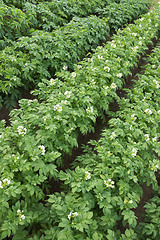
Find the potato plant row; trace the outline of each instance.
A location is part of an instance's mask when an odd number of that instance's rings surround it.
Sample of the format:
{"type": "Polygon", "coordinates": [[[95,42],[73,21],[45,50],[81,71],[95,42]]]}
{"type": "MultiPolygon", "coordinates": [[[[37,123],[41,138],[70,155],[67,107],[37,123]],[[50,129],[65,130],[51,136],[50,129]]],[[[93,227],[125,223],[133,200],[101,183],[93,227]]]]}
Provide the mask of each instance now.
{"type": "Polygon", "coordinates": [[[3,48],[10,44],[15,40],[24,35],[24,36],[28,34],[31,26],[31,22],[27,20],[26,14],[19,9],[13,7],[9,7],[5,5],[0,3],[0,50],[5,49],[3,48]]]}
{"type": "MultiPolygon", "coordinates": [[[[101,9],[102,8],[109,4],[109,1],[103,0],[104,1],[96,0],[90,1],[86,0],[84,1],[80,0],[76,1],[70,1],[64,0],[62,1],[55,0],[51,1],[19,1],[23,6],[19,6],[18,1],[15,1],[16,4],[12,3],[12,1],[3,1],[5,2],[0,1],[2,28],[3,32],[2,36],[9,37],[13,40],[13,37],[18,38],[20,33],[24,34],[24,20],[27,24],[27,30],[33,28],[46,31],[50,31],[69,22],[74,16],[82,17],[86,17],[91,14],[95,14],[95,11],[97,7],[101,9]],[[23,15],[24,19],[21,19],[23,15]]],[[[5,44],[4,40],[2,43],[5,44]]]]}
{"type": "MultiPolygon", "coordinates": [[[[131,68],[135,66],[138,61],[138,57],[144,52],[153,37],[156,37],[160,28],[160,10],[159,6],[123,30],[119,30],[111,42],[109,42],[103,47],[99,47],[92,56],[75,66],[74,70],[71,74],[68,70],[63,70],[58,78],[43,81],[36,92],[43,101],[22,99],[20,102],[20,109],[11,111],[11,127],[5,127],[4,121],[1,121],[0,150],[0,157],[1,161],[0,168],[1,177],[0,188],[0,227],[1,239],[11,236],[15,239],[33,239],[32,236],[35,235],[35,239],[44,239],[40,237],[44,231],[53,220],[49,218],[49,208],[46,208],[47,195],[52,193],[51,179],[57,180],[59,177],[59,167],[63,162],[63,158],[64,154],[72,152],[73,147],[78,145],[77,139],[79,132],[84,134],[94,130],[94,124],[97,116],[103,117],[104,111],[108,113],[109,107],[109,103],[115,98],[119,99],[115,91],[121,87],[124,82],[123,78],[131,73],[131,68]]],[[[84,202],[81,209],[88,207],[92,202],[84,202]]],[[[92,227],[96,229],[97,222],[91,220],[92,227]]],[[[76,215],[76,208],[74,214],[68,214],[70,219],[76,215]]],[[[51,234],[52,229],[49,230],[48,235],[55,234],[55,228],[51,234]]],[[[135,144],[135,149],[130,148],[134,155],[137,148],[135,144]]],[[[57,239],[63,239],[60,232],[57,239]]],[[[89,222],[85,219],[86,229],[89,222]]],[[[87,217],[92,218],[92,213],[90,213],[87,217]]],[[[124,186],[122,181],[122,192],[124,186]]],[[[64,227],[63,222],[60,227],[64,227]]],[[[79,236],[79,228],[77,228],[78,234],[79,236]]],[[[97,236],[101,239],[101,234],[97,236]]],[[[64,231],[62,231],[62,236],[64,235],[64,231]]],[[[96,239],[96,234],[93,239],[96,239]]]]}
{"type": "Polygon", "coordinates": [[[71,240],[79,239],[82,240],[87,239],[130,240],[159,239],[160,235],[159,220],[159,201],[158,194],[160,187],[155,175],[160,169],[160,161],[156,155],[160,156],[160,143],[158,140],[160,136],[160,81],[159,77],[160,69],[160,46],[158,46],[150,58],[150,64],[147,65],[144,75],[140,75],[138,81],[135,81],[134,89],[128,90],[127,98],[117,99],[120,109],[109,122],[109,127],[103,131],[102,136],[98,142],[94,141],[90,141],[90,146],[85,147],[84,154],[78,157],[74,163],[75,170],[60,171],[59,177],[64,183],[67,193],[56,193],[50,196],[48,200],[51,208],[50,213],[51,218],[50,229],[46,231],[46,239],[71,240]],[[146,218],[147,222],[142,223],[137,226],[137,219],[135,211],[143,194],[142,186],[146,182],[148,186],[152,186],[153,190],[157,192],[151,202],[146,204],[147,214],[146,218]],[[124,235],[120,231],[120,221],[125,229],[124,235]]]}
{"type": "MultiPolygon", "coordinates": [[[[31,36],[29,37],[23,37],[19,38],[18,42],[13,42],[10,47],[6,47],[0,54],[0,62],[1,64],[0,69],[1,73],[0,88],[0,92],[4,94],[5,103],[9,107],[12,103],[12,107],[16,105],[16,99],[20,98],[22,91],[18,88],[23,87],[26,89],[30,89],[33,87],[44,78],[53,77],[56,71],[59,71],[63,68],[68,68],[69,70],[73,70],[73,65],[81,59],[85,57],[86,53],[97,47],[103,40],[104,42],[106,38],[110,33],[110,29],[116,29],[116,21],[118,28],[122,14],[127,17],[123,17],[123,24],[129,22],[126,5],[130,8],[130,14],[132,20],[138,16],[140,12],[135,11],[136,7],[141,5],[141,13],[146,12],[147,8],[145,7],[150,3],[143,0],[139,3],[134,0],[130,0],[120,5],[116,18],[114,16],[108,20],[104,17],[101,19],[95,16],[91,16],[86,18],[78,18],[76,17],[69,23],[62,28],[54,31],[50,33],[42,31],[34,31],[30,32],[31,36]],[[119,17],[119,21],[115,20],[119,17]],[[9,94],[9,98],[5,96],[9,94]]],[[[110,16],[110,13],[117,11],[117,6],[114,5],[110,11],[105,10],[106,17],[110,16]]]]}
{"type": "Polygon", "coordinates": [[[116,2],[112,2],[112,3],[103,8],[98,8],[97,7],[96,12],[100,18],[107,17],[108,19],[108,21],[111,31],[119,30],[117,29],[120,28],[125,24],[128,22],[129,23],[130,23],[140,15],[146,13],[153,2],[149,0],[145,1],[143,0],[135,2],[135,0],[127,0],[129,1],[124,0],[117,4],[116,2]]]}

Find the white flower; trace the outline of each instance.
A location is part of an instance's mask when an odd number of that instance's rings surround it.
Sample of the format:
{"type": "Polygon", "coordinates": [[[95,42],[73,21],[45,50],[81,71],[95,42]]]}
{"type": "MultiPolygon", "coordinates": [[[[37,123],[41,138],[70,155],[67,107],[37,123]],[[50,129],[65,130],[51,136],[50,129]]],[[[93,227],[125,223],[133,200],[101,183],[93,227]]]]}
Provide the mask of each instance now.
{"type": "Polygon", "coordinates": [[[68,98],[72,97],[71,96],[71,91],[67,91],[63,94],[68,98]]]}
{"type": "Polygon", "coordinates": [[[21,215],[20,218],[20,219],[24,220],[25,219],[25,215],[21,215]]]}
{"type": "Polygon", "coordinates": [[[22,212],[21,211],[19,208],[17,211],[18,214],[22,212]]]}
{"type": "Polygon", "coordinates": [[[45,151],[46,151],[44,146],[43,145],[39,145],[38,148],[40,148],[40,149],[42,153],[40,154],[45,155],[45,151]]]}
{"type": "Polygon", "coordinates": [[[157,114],[160,115],[160,110],[159,111],[158,109],[157,114]]]}
{"type": "Polygon", "coordinates": [[[85,180],[89,180],[91,177],[91,172],[90,174],[87,170],[85,173],[85,180]]]}
{"type": "Polygon", "coordinates": [[[116,44],[112,43],[111,42],[111,47],[116,48],[116,44]]]}
{"type": "Polygon", "coordinates": [[[28,100],[28,105],[30,105],[33,101],[34,100],[28,100]]]}
{"type": "Polygon", "coordinates": [[[62,100],[61,103],[65,105],[68,103],[67,100],[62,100]]]}
{"type": "Polygon", "coordinates": [[[129,203],[132,204],[133,202],[133,200],[130,200],[129,203]]]}
{"type": "Polygon", "coordinates": [[[69,216],[68,214],[68,218],[70,221],[72,214],[72,212],[70,212],[69,216]]]}
{"type": "Polygon", "coordinates": [[[116,136],[115,132],[112,132],[112,133],[110,137],[111,140],[115,138],[116,136]]]}
{"type": "Polygon", "coordinates": [[[121,78],[123,76],[122,73],[118,73],[117,76],[117,77],[121,78]]]}
{"type": "Polygon", "coordinates": [[[158,27],[158,23],[154,25],[156,26],[154,27],[158,27]]]}
{"type": "Polygon", "coordinates": [[[103,56],[98,55],[98,59],[103,59],[103,56]]]}
{"type": "Polygon", "coordinates": [[[74,72],[71,73],[72,77],[76,77],[76,73],[74,72]]]}
{"type": "Polygon", "coordinates": [[[88,107],[86,110],[87,113],[93,113],[93,107],[88,107]]]}
{"type": "Polygon", "coordinates": [[[142,41],[139,41],[139,45],[142,45],[142,41]]]}
{"type": "Polygon", "coordinates": [[[156,142],[157,141],[157,137],[155,137],[151,139],[153,140],[151,141],[156,142]]]}
{"type": "Polygon", "coordinates": [[[145,113],[151,115],[152,113],[153,112],[149,109],[147,109],[146,108],[145,113]]]}
{"type": "Polygon", "coordinates": [[[158,82],[158,80],[157,82],[154,78],[153,83],[154,83],[156,88],[158,89],[160,86],[158,82]]]}
{"type": "Polygon", "coordinates": [[[144,135],[147,142],[150,140],[149,135],[150,134],[146,134],[144,135]]]}
{"type": "Polygon", "coordinates": [[[6,178],[2,180],[3,183],[8,185],[12,182],[8,179],[6,178]]]}
{"type": "Polygon", "coordinates": [[[140,23],[139,27],[141,28],[142,26],[140,23]]]}
{"type": "Polygon", "coordinates": [[[19,136],[20,135],[24,136],[26,134],[27,130],[27,129],[22,126],[20,126],[16,129],[18,129],[19,136]]]}
{"type": "Polygon", "coordinates": [[[134,121],[138,118],[134,116],[136,115],[135,114],[132,114],[131,117],[133,121],[134,119],[134,121]]]}
{"type": "Polygon", "coordinates": [[[109,87],[107,86],[103,86],[104,90],[108,90],[109,87]]]}
{"type": "Polygon", "coordinates": [[[78,213],[76,212],[72,213],[71,211],[70,214],[68,216],[69,221],[72,217],[74,217],[78,216],[78,213]]]}
{"type": "Polygon", "coordinates": [[[142,21],[145,20],[143,19],[145,18],[142,18],[138,20],[142,21]]]}
{"type": "Polygon", "coordinates": [[[106,66],[105,65],[104,70],[107,70],[107,72],[110,72],[110,68],[106,66]]]}
{"type": "Polygon", "coordinates": [[[64,65],[63,68],[63,70],[67,70],[68,67],[64,65]]]}
{"type": "Polygon", "coordinates": [[[56,81],[52,78],[50,80],[50,84],[51,86],[55,85],[56,81]]]}
{"type": "Polygon", "coordinates": [[[96,80],[95,82],[93,78],[91,81],[92,84],[96,84],[96,80]]]}
{"type": "Polygon", "coordinates": [[[131,155],[134,157],[135,157],[137,153],[137,149],[133,148],[132,151],[131,155]]]}
{"type": "Polygon", "coordinates": [[[82,65],[77,65],[78,69],[81,69],[82,67],[82,65]]]}
{"type": "Polygon", "coordinates": [[[2,189],[3,188],[2,183],[2,181],[0,181],[0,188],[2,189]]]}
{"type": "Polygon", "coordinates": [[[112,88],[110,89],[113,89],[117,87],[118,86],[114,83],[112,83],[110,87],[112,88]]]}
{"type": "Polygon", "coordinates": [[[78,216],[78,214],[79,213],[75,212],[73,213],[72,214],[73,218],[74,217],[78,216]]]}
{"type": "Polygon", "coordinates": [[[132,33],[133,36],[137,36],[137,33],[132,33]]]}
{"type": "Polygon", "coordinates": [[[135,46],[133,49],[134,52],[136,52],[138,48],[138,46],[135,46]]]}
{"type": "Polygon", "coordinates": [[[114,185],[114,181],[113,181],[110,179],[106,180],[104,180],[104,183],[106,187],[114,188],[115,186],[114,185]]]}
{"type": "Polygon", "coordinates": [[[58,104],[54,106],[54,110],[60,112],[62,111],[62,106],[61,106],[58,104]]]}

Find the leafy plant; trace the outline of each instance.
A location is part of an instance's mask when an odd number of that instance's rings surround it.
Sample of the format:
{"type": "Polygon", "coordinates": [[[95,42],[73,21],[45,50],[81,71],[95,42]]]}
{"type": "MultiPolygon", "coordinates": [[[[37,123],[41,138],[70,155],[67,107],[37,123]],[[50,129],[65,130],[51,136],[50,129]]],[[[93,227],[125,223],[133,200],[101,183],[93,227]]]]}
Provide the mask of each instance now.
{"type": "Polygon", "coordinates": [[[159,155],[159,122],[160,118],[159,111],[159,90],[156,86],[159,82],[159,61],[155,66],[154,79],[158,82],[152,81],[148,76],[145,84],[141,81],[137,83],[142,85],[142,91],[140,91],[140,85],[128,94],[129,100],[119,99],[116,90],[121,87],[124,81],[124,76],[131,74],[131,67],[136,65],[138,58],[145,50],[153,37],[158,35],[160,16],[158,7],[123,30],[118,31],[117,35],[103,47],[98,47],[93,56],[74,66],[72,74],[66,70],[61,71],[56,79],[44,79],[35,93],[39,95],[41,101],[24,99],[20,101],[20,109],[11,111],[11,126],[5,128],[5,123],[1,120],[0,137],[0,157],[1,161],[0,168],[1,177],[0,188],[0,231],[2,240],[8,237],[18,238],[24,232],[24,239],[85,239],[120,238],[125,239],[117,228],[118,221],[122,221],[124,225],[132,229],[125,232],[126,237],[137,234],[132,231],[136,224],[136,217],[133,210],[139,202],[142,194],[141,184],[147,180],[148,185],[152,184],[154,189],[157,190],[157,182],[152,168],[155,158],[154,151],[159,155]],[[103,135],[98,143],[92,142],[95,151],[91,148],[84,156],[79,158],[78,166],[75,171],[59,172],[59,168],[63,163],[64,153],[71,153],[73,148],[79,144],[77,140],[79,132],[83,134],[94,130],[94,124],[97,116],[104,117],[104,111],[108,113],[110,101],[117,99],[122,109],[115,118],[110,121],[110,127],[104,131],[103,135]],[[55,181],[61,179],[70,191],[66,194],[52,194],[51,180],[55,181]]]}

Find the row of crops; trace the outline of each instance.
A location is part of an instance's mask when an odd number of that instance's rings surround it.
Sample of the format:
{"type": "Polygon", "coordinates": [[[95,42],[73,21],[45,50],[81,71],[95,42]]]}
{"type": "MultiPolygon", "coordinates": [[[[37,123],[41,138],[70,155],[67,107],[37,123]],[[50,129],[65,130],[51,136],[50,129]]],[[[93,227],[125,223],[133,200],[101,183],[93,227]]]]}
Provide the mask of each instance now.
{"type": "MultiPolygon", "coordinates": [[[[66,67],[72,72],[74,64],[81,60],[91,51],[104,41],[112,33],[120,27],[136,18],[141,14],[147,12],[149,6],[151,1],[142,0],[137,3],[135,0],[124,0],[120,3],[109,3],[102,9],[101,5],[94,6],[94,1],[92,1],[94,12],[91,12],[98,15],[92,15],[82,18],[78,17],[77,12],[73,19],[62,27],[58,27],[51,32],[40,30],[31,27],[27,17],[24,17],[24,12],[7,6],[3,4],[1,9],[2,13],[1,22],[4,22],[1,26],[2,30],[0,45],[1,50],[0,55],[0,73],[0,92],[2,97],[0,102],[4,102],[9,107],[15,107],[17,99],[21,98],[24,90],[35,88],[42,79],[50,78],[54,76],[56,72],[66,67]]],[[[38,23],[43,23],[43,21],[39,19],[38,23]]],[[[100,1],[104,5],[106,1],[100,1]]],[[[50,26],[48,22],[46,26],[50,26]]],[[[54,1],[50,3],[54,4],[54,1]]]]}
{"type": "MultiPolygon", "coordinates": [[[[103,41],[114,30],[120,27],[118,18],[122,20],[121,25],[130,22],[139,15],[136,6],[142,6],[141,13],[146,12],[149,2],[143,1],[136,2],[132,0],[118,3],[110,3],[114,7],[98,8],[99,15],[89,16],[85,18],[76,18],[62,27],[51,32],[32,30],[28,36],[7,40],[5,48],[1,52],[0,58],[5,60],[2,65],[1,72],[2,79],[1,84],[2,92],[6,94],[19,94],[19,87],[28,88],[38,86],[32,93],[39,98],[33,100],[23,99],[19,101],[20,108],[11,111],[11,126],[5,127],[5,121],[0,121],[0,170],[1,174],[0,183],[0,229],[1,239],[55,239],[60,240],[77,239],[84,240],[95,239],[122,240],[133,239],[137,240],[150,239],[158,240],[160,236],[159,215],[159,186],[155,174],[160,167],[159,160],[159,126],[160,116],[159,101],[160,45],[149,58],[149,62],[144,73],[135,84],[134,88],[128,91],[127,98],[120,98],[117,93],[117,89],[122,89],[125,80],[131,73],[131,69],[137,65],[140,57],[152,42],[152,38],[158,38],[160,27],[160,6],[158,5],[151,11],[123,29],[119,29],[112,39],[103,46],[99,46],[88,58],[82,59],[87,53],[103,41]],[[114,116],[109,122],[109,127],[104,130],[99,142],[91,141],[92,147],[86,147],[83,155],[78,157],[74,163],[74,170],[59,171],[64,161],[65,154],[71,154],[74,147],[78,147],[78,137],[80,133],[85,134],[94,130],[94,125],[98,116],[105,120],[105,114],[110,113],[109,104],[115,100],[119,103],[120,111],[110,115],[114,116]],[[134,209],[138,206],[143,193],[142,186],[146,181],[154,189],[154,197],[146,206],[145,224],[141,223],[137,225],[134,209]],[[66,190],[60,193],[53,193],[51,182],[57,185],[57,181],[61,181],[66,190]],[[120,221],[126,229],[123,234],[119,229],[120,221]],[[133,7],[126,15],[124,13],[131,2],[133,7]],[[57,56],[58,61],[53,60],[53,55],[57,56]],[[67,55],[58,58],[63,52],[67,55]],[[28,71],[23,71],[28,65],[28,71]],[[114,9],[118,9],[116,15],[114,9]],[[31,64],[35,64],[35,69],[31,64]]],[[[23,9],[26,3],[25,1],[15,1],[16,7],[23,9]]],[[[29,1],[30,4],[47,4],[43,1],[29,1]]],[[[9,6],[10,1],[2,1],[9,6]]],[[[75,4],[83,4],[80,0],[75,4]]]]}

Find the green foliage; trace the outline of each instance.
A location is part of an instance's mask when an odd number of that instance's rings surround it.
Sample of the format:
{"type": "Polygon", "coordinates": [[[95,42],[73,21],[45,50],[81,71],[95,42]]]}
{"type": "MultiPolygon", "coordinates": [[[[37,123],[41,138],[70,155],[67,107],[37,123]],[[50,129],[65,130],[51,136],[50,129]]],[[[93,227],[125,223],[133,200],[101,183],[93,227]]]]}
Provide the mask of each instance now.
{"type": "Polygon", "coordinates": [[[25,37],[19,38],[18,42],[11,47],[7,47],[0,53],[1,71],[1,77],[0,86],[1,92],[7,94],[14,91],[12,90],[22,86],[27,89],[38,84],[39,81],[44,78],[48,78],[54,75],[56,71],[62,70],[63,66],[67,66],[69,69],[73,69],[73,64],[85,56],[86,52],[90,51],[92,47],[95,48],[100,42],[100,40],[104,40],[107,35],[109,31],[108,25],[106,20],[102,20],[96,17],[92,16],[84,19],[76,18],[73,20],[63,28],[55,31],[51,33],[40,31],[33,31],[31,37],[25,37]]]}
{"type": "Polygon", "coordinates": [[[140,236],[140,239],[144,240],[145,239],[151,239],[158,240],[160,237],[160,221],[159,223],[160,215],[160,200],[159,196],[160,192],[158,191],[154,194],[155,196],[151,199],[150,203],[146,203],[145,208],[146,209],[144,218],[144,222],[140,223],[138,227],[137,226],[137,231],[140,236]]]}
{"type": "Polygon", "coordinates": [[[51,31],[61,25],[61,26],[67,23],[75,16],[82,17],[86,17],[91,14],[94,14],[97,7],[102,8],[107,5],[110,1],[103,0],[92,0],[94,1],[86,0],[65,0],[57,1],[59,0],[46,1],[42,0],[42,1],[33,0],[27,1],[10,1],[7,0],[3,1],[6,5],[13,6],[13,5],[18,8],[22,9],[22,10],[26,15],[30,22],[32,22],[32,26],[37,29],[47,31],[51,31]]]}
{"type": "Polygon", "coordinates": [[[147,1],[145,0],[138,1],[138,2],[134,0],[123,0],[118,4],[114,2],[104,8],[98,8],[97,11],[99,17],[108,17],[109,21],[108,21],[111,31],[116,30],[124,25],[124,24],[129,23],[130,23],[140,15],[147,12],[148,11],[148,7],[151,5],[152,1],[150,0],[147,1]]]}
{"type": "Polygon", "coordinates": [[[12,7],[12,8],[0,3],[0,49],[2,50],[7,45],[12,43],[12,41],[13,41],[24,35],[27,35],[29,31],[31,23],[28,20],[25,14],[20,10],[16,8],[12,7]]]}
{"type": "MultiPolygon", "coordinates": [[[[66,195],[62,194],[55,194],[50,196],[48,200],[50,207],[50,212],[52,220],[52,226],[59,226],[55,230],[54,235],[54,239],[60,239],[59,234],[66,231],[65,230],[70,220],[70,238],[77,239],[78,233],[74,226],[81,220],[81,206],[88,203],[88,209],[84,209],[83,213],[93,213],[91,220],[96,222],[96,230],[91,224],[89,229],[83,229],[83,235],[82,239],[91,239],[91,232],[94,231],[98,234],[102,234],[102,240],[106,237],[110,240],[113,239],[130,240],[159,239],[159,202],[158,193],[150,202],[145,205],[146,211],[144,222],[137,227],[137,219],[135,215],[134,210],[139,203],[142,196],[142,186],[145,182],[153,187],[154,190],[159,192],[159,186],[155,174],[160,168],[160,164],[155,152],[160,156],[159,148],[160,144],[158,140],[160,136],[160,130],[159,123],[160,119],[159,96],[160,92],[159,85],[160,84],[159,77],[160,47],[157,47],[154,54],[151,55],[150,62],[147,66],[144,75],[141,76],[133,89],[128,92],[127,99],[119,99],[120,110],[115,115],[109,122],[109,127],[103,131],[102,136],[98,142],[90,142],[94,148],[85,149],[86,154],[77,157],[73,170],[60,171],[59,176],[69,190],[66,195]],[[124,234],[120,234],[118,222],[121,221],[126,230],[124,234]],[[56,215],[57,204],[60,204],[63,213],[56,215]],[[70,218],[71,213],[76,213],[76,217],[70,218]],[[66,223],[63,224],[64,215],[66,223]],[[59,225],[57,224],[57,218],[59,225]]],[[[46,239],[52,230],[46,230],[46,239]]]]}
{"type": "Polygon", "coordinates": [[[65,69],[58,73],[56,79],[44,79],[39,85],[39,89],[34,91],[42,101],[24,99],[20,101],[20,109],[11,111],[11,126],[5,128],[4,121],[0,122],[1,126],[0,131],[0,173],[1,177],[0,184],[0,228],[1,240],[9,237],[17,239],[23,232],[26,239],[87,239],[114,239],[135,239],[134,228],[136,224],[136,217],[133,210],[139,202],[142,195],[141,185],[145,182],[156,190],[158,186],[155,173],[159,168],[154,152],[160,155],[158,143],[160,114],[159,105],[159,62],[155,54],[153,58],[154,64],[148,65],[144,79],[138,82],[134,90],[128,93],[128,100],[120,99],[115,91],[123,86],[125,76],[131,75],[131,67],[135,66],[139,57],[145,50],[153,37],[157,37],[160,26],[160,8],[156,7],[150,14],[144,15],[141,19],[130,25],[126,29],[118,31],[117,35],[103,47],[98,47],[92,57],[85,60],[74,66],[74,71],[71,73],[65,69]],[[101,138],[97,143],[91,142],[94,149],[86,149],[87,153],[78,158],[74,171],[59,172],[59,166],[63,164],[63,156],[67,153],[71,153],[73,148],[78,146],[78,137],[79,131],[83,134],[94,130],[94,126],[97,116],[104,117],[104,111],[108,113],[109,103],[115,99],[120,103],[121,109],[109,123],[109,128],[104,131],[101,138]],[[60,179],[69,191],[65,194],[53,194],[51,179],[54,184],[60,179]],[[120,220],[127,229],[122,237],[117,225],[120,220]],[[151,78],[150,73],[154,68],[154,79],[151,78]]]}
{"type": "MultiPolygon", "coordinates": [[[[110,31],[108,21],[104,16],[102,20],[95,16],[91,16],[86,18],[80,18],[74,17],[72,21],[61,28],[50,33],[42,31],[35,31],[33,29],[30,33],[31,37],[21,37],[16,44],[16,42],[12,43],[10,47],[5,48],[0,54],[1,72],[0,88],[1,92],[10,96],[3,97],[6,105],[10,107],[15,106],[17,100],[21,95],[21,93],[17,94],[19,87],[22,87],[26,89],[30,89],[35,86],[45,78],[53,77],[56,71],[60,71],[63,67],[73,71],[73,65],[87,55],[85,54],[95,48],[100,42],[105,40],[110,31]],[[13,103],[9,106],[9,102],[13,103]]],[[[31,16],[30,22],[37,24],[31,16]]],[[[117,5],[111,9],[114,13],[117,5]]],[[[146,3],[142,3],[145,10],[146,8],[146,3]]],[[[106,12],[105,15],[111,17],[106,12]]],[[[132,8],[129,3],[130,11],[132,8]]],[[[128,20],[126,17],[125,19],[126,23],[128,20]]],[[[50,23],[46,23],[48,27],[50,23]]],[[[35,13],[30,15],[35,16],[35,13]]],[[[113,22],[115,17],[113,16],[113,22]]],[[[123,13],[124,8],[122,8],[123,13]]],[[[38,9],[36,5],[36,9],[38,9]]]]}

